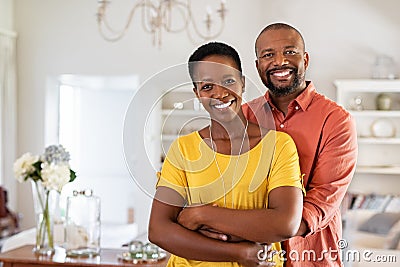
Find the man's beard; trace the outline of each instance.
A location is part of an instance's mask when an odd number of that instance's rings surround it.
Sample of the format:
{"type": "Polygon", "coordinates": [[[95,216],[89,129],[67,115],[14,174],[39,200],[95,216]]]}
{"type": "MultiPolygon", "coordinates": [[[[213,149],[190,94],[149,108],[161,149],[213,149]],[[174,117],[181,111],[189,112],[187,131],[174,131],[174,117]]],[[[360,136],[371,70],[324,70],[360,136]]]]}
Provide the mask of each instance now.
{"type": "Polygon", "coordinates": [[[305,78],[304,74],[302,75],[298,73],[298,69],[297,68],[293,68],[292,70],[294,74],[294,79],[290,85],[288,86],[283,87],[275,86],[271,80],[270,72],[272,72],[272,70],[266,72],[266,80],[264,84],[269,90],[272,95],[279,97],[286,96],[291,94],[296,91],[303,82],[305,78]]]}

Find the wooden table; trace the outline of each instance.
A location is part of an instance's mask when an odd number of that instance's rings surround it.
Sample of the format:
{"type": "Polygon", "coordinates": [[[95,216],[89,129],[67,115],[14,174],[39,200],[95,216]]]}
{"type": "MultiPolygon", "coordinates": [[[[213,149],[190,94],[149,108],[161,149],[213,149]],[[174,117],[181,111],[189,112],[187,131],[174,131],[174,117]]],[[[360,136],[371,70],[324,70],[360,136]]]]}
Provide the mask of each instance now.
{"type": "Polygon", "coordinates": [[[126,250],[114,249],[101,249],[100,255],[92,258],[76,258],[66,257],[65,249],[57,247],[54,255],[49,257],[35,255],[32,251],[34,245],[26,245],[0,254],[0,262],[3,262],[3,267],[30,267],[47,266],[54,267],[61,266],[59,267],[71,266],[75,267],[79,266],[90,267],[94,267],[98,266],[105,267],[128,266],[134,267],[136,266],[145,267],[165,267],[167,263],[167,258],[161,261],[156,263],[138,264],[134,264],[127,262],[118,259],[117,255],[125,251],[126,250]]]}

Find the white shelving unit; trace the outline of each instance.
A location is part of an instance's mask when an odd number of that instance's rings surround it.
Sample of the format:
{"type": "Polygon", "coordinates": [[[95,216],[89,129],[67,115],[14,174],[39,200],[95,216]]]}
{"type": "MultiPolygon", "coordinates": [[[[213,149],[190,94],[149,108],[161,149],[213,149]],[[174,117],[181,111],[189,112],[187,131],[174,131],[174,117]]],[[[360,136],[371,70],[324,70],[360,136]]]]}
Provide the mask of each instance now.
{"type": "MultiPolygon", "coordinates": [[[[341,105],[350,112],[356,121],[358,140],[358,156],[356,170],[355,174],[349,188],[347,197],[352,197],[346,201],[353,204],[348,211],[345,207],[342,211],[343,219],[345,222],[343,236],[345,240],[349,240],[349,250],[357,249],[354,245],[352,241],[357,234],[354,224],[354,218],[365,212],[380,212],[384,210],[387,204],[381,204],[387,199],[395,199],[400,193],[400,80],[387,80],[376,79],[372,80],[336,80],[334,83],[337,89],[337,103],[341,105]],[[391,105],[383,110],[379,110],[377,101],[380,94],[385,94],[390,100],[391,105]],[[375,204],[380,202],[380,206],[375,204]]],[[[351,267],[353,262],[345,262],[345,267],[351,267]]]]}
{"type": "Polygon", "coordinates": [[[357,191],[363,193],[400,194],[400,102],[400,80],[383,80],[379,79],[365,80],[350,80],[336,80],[334,83],[337,89],[337,103],[341,105],[350,112],[356,121],[358,138],[359,153],[357,162],[356,173],[349,190],[357,191]],[[391,107],[387,110],[378,110],[376,101],[378,96],[383,93],[391,97],[391,107]]]}
{"type": "Polygon", "coordinates": [[[186,85],[164,93],[161,101],[162,105],[161,114],[162,118],[161,129],[162,158],[164,158],[168,150],[171,143],[179,136],[188,134],[194,131],[199,130],[209,123],[209,116],[197,99],[192,89],[192,85],[186,85]]]}
{"type": "Polygon", "coordinates": [[[191,110],[181,109],[183,110],[175,109],[163,109],[162,111],[162,115],[165,116],[173,115],[174,116],[182,116],[186,117],[188,116],[193,117],[201,115],[205,115],[209,114],[205,111],[203,110],[191,110]]]}

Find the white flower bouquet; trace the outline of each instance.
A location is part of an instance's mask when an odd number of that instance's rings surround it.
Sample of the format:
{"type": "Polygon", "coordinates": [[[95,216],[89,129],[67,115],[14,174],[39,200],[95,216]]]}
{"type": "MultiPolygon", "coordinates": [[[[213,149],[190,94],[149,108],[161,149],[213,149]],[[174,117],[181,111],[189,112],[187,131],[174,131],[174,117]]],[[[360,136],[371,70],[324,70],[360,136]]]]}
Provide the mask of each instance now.
{"type": "Polygon", "coordinates": [[[54,208],[49,200],[50,192],[53,191],[60,193],[64,185],[75,180],[77,174],[70,167],[69,163],[70,157],[69,153],[64,149],[62,145],[53,145],[46,147],[44,154],[40,155],[33,155],[27,152],[14,162],[14,173],[15,177],[20,183],[30,179],[34,185],[33,190],[36,218],[36,244],[34,248],[35,253],[47,255],[54,253],[53,230],[53,221],[51,217],[54,208]]]}
{"type": "Polygon", "coordinates": [[[56,190],[60,192],[65,184],[73,181],[76,177],[76,173],[69,167],[70,154],[64,149],[62,145],[51,145],[46,148],[44,154],[39,156],[35,155],[31,155],[31,153],[26,153],[16,160],[14,164],[14,173],[17,180],[21,182],[31,179],[35,182],[40,181],[47,190],[56,190]]]}

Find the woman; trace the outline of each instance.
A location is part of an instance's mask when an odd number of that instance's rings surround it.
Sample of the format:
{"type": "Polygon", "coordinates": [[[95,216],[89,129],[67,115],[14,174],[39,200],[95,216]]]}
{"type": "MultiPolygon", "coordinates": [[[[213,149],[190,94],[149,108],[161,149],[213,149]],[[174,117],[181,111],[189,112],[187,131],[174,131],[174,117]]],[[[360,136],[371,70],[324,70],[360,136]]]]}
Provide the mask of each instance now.
{"type": "MultiPolygon", "coordinates": [[[[213,42],[201,46],[189,57],[189,72],[193,82],[195,94],[210,115],[211,124],[203,129],[181,137],[174,141],[169,150],[160,174],[155,197],[153,202],[149,226],[149,240],[172,253],[168,266],[257,266],[266,264],[263,252],[267,250],[263,244],[279,242],[293,236],[297,231],[300,223],[302,210],[302,187],[297,153],[295,145],[291,138],[284,133],[261,128],[245,119],[241,108],[245,79],[243,75],[239,56],[235,49],[223,43],[213,42]]],[[[274,243],[273,249],[280,251],[280,243],[274,243]]],[[[272,260],[278,265],[282,264],[278,256],[272,260]]]]}

